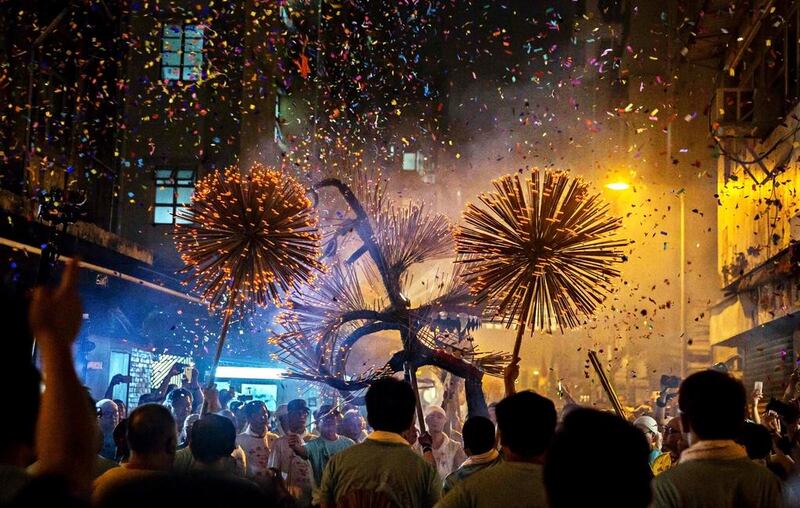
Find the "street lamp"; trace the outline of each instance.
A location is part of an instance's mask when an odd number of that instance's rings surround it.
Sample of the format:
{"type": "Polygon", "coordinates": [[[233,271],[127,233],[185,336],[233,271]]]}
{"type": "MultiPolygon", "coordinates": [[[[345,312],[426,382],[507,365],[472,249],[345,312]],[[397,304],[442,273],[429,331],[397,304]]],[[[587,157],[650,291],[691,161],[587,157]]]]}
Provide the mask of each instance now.
{"type": "MultiPolygon", "coordinates": [[[[684,377],[687,369],[687,353],[686,322],[686,311],[685,307],[686,297],[685,273],[686,257],[685,246],[686,242],[685,219],[685,191],[682,189],[677,193],[680,201],[679,216],[679,226],[680,230],[679,245],[679,264],[680,300],[679,308],[680,318],[680,339],[682,343],[681,348],[681,377],[684,377]]],[[[624,191],[629,189],[630,185],[626,181],[618,180],[604,185],[607,189],[615,191],[624,191]]]]}
{"type": "Polygon", "coordinates": [[[611,190],[616,191],[622,191],[626,190],[630,188],[630,186],[627,182],[621,181],[616,181],[618,182],[614,182],[606,184],[605,187],[611,190]]]}

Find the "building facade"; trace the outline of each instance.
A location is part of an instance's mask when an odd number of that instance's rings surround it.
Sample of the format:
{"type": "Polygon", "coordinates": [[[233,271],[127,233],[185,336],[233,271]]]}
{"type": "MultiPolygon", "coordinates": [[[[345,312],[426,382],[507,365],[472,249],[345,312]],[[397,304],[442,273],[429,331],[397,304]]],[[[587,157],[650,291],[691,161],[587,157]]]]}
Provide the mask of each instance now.
{"type": "Polygon", "coordinates": [[[795,315],[800,304],[797,292],[797,241],[800,237],[797,194],[798,186],[797,141],[800,90],[798,80],[798,2],[758,2],[730,17],[730,36],[714,50],[718,56],[716,90],[709,105],[718,156],[717,192],[719,201],[718,272],[724,295],[711,309],[711,342],[741,356],[746,387],[763,380],[767,395],[781,396],[790,373],[798,367],[800,335],[795,315]]]}

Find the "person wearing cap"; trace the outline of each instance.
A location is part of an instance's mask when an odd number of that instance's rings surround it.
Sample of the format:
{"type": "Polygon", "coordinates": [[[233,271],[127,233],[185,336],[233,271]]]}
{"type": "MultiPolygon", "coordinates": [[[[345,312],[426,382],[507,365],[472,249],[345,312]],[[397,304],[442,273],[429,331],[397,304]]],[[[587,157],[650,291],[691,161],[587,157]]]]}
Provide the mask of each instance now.
{"type": "Polygon", "coordinates": [[[659,474],[671,466],[671,461],[668,459],[669,455],[665,454],[661,451],[662,445],[662,436],[658,429],[657,423],[655,419],[649,416],[644,415],[637,418],[633,421],[634,426],[643,432],[650,448],[649,463],[654,475],[659,474]]]}
{"type": "Polygon", "coordinates": [[[304,444],[313,437],[307,432],[307,422],[310,411],[304,399],[294,399],[288,403],[287,408],[285,435],[276,440],[270,454],[268,467],[277,469],[282,473],[288,490],[296,500],[300,507],[311,506],[313,474],[311,466],[308,460],[304,444]]]}
{"type": "MultiPolygon", "coordinates": [[[[429,406],[426,410],[425,423],[433,441],[432,450],[433,455],[440,478],[445,478],[460,467],[460,466],[467,458],[461,445],[457,442],[449,438],[444,432],[444,428],[448,418],[444,410],[438,406],[429,406]]],[[[414,447],[421,453],[423,449],[418,445],[414,447]]]]}
{"type": "Polygon", "coordinates": [[[322,474],[325,466],[333,455],[354,445],[354,441],[347,437],[343,436],[337,434],[337,425],[341,422],[342,416],[338,409],[331,405],[327,404],[321,406],[318,412],[318,419],[319,437],[308,442],[305,447],[305,451],[312,466],[315,484],[317,486],[321,484],[322,474]]]}

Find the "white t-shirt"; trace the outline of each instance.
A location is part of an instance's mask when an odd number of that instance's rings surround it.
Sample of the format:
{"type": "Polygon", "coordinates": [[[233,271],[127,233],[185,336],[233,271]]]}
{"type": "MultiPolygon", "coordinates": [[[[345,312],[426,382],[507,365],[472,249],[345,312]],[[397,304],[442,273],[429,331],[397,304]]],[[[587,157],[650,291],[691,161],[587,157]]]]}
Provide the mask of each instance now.
{"type": "MultiPolygon", "coordinates": [[[[298,500],[299,506],[309,506],[311,502],[313,478],[313,472],[310,462],[296,454],[288,444],[289,435],[281,437],[275,441],[270,452],[268,466],[278,469],[284,476],[287,488],[294,498],[298,500]]],[[[301,437],[304,442],[315,438],[310,433],[304,433],[301,437]]]]}
{"type": "Polygon", "coordinates": [[[270,449],[272,443],[278,439],[277,435],[267,432],[262,436],[257,435],[247,426],[245,431],[239,434],[236,439],[236,443],[244,452],[246,460],[247,477],[257,480],[260,480],[268,477],[270,449]]]}
{"type": "MultiPolygon", "coordinates": [[[[440,478],[444,479],[451,473],[457,469],[466,459],[466,455],[461,444],[451,439],[445,434],[443,434],[444,440],[439,448],[433,448],[432,453],[436,463],[436,467],[440,478]]],[[[418,442],[413,447],[422,455],[422,450],[418,442]]]]}

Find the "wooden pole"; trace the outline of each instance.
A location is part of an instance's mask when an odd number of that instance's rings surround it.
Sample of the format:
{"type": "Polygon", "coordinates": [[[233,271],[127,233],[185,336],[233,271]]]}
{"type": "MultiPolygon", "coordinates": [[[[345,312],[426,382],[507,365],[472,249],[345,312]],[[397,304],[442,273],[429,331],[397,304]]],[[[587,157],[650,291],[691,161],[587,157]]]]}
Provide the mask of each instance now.
{"type": "Polygon", "coordinates": [[[411,384],[415,394],[416,400],[417,418],[419,422],[420,434],[426,433],[426,429],[423,411],[421,404],[421,400],[417,381],[416,368],[412,368],[409,362],[406,362],[405,366],[411,382],[411,384]]]}
{"type": "MultiPolygon", "coordinates": [[[[224,312],[224,318],[217,345],[214,358],[209,376],[208,382],[206,385],[207,390],[212,388],[215,382],[216,372],[221,356],[225,342],[233,312],[233,303],[236,299],[231,294],[228,305],[224,312]]],[[[201,412],[201,416],[207,415],[209,406],[207,397],[205,398],[201,412]]]]}
{"type": "Polygon", "coordinates": [[[588,354],[591,363],[597,374],[602,386],[604,389],[617,415],[625,420],[626,416],[625,413],[612,385],[603,368],[595,351],[590,350],[588,354]]]}
{"type": "Polygon", "coordinates": [[[517,334],[512,357],[511,364],[516,364],[519,360],[519,354],[523,335],[525,331],[529,313],[530,305],[533,294],[532,288],[528,287],[523,299],[522,310],[517,330],[517,334]]]}

